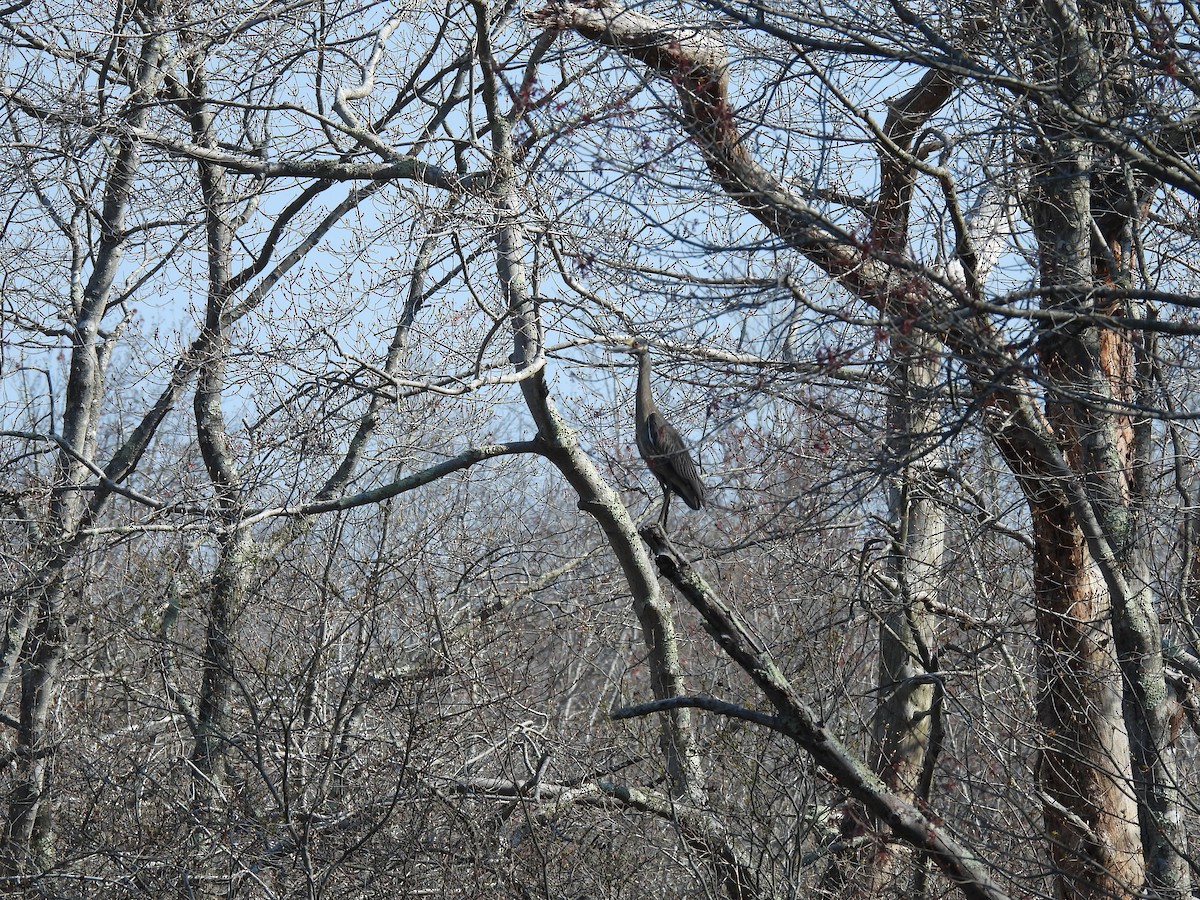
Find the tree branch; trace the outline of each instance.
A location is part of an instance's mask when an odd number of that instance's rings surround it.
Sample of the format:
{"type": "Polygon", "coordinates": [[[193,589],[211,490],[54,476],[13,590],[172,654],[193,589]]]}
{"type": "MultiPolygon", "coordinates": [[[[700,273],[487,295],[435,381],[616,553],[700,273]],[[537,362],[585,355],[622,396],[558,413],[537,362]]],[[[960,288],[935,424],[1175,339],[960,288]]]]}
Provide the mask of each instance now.
{"type": "Polygon", "coordinates": [[[481,461],[502,456],[526,453],[545,454],[545,445],[539,439],[494,445],[486,445],[466,450],[435,465],[378,487],[351,495],[294,506],[266,508],[238,521],[237,528],[245,528],[269,518],[284,516],[309,516],[329,512],[339,511],[381,502],[432,482],[447,475],[467,468],[481,461]]]}
{"type": "Polygon", "coordinates": [[[614,720],[632,719],[678,708],[696,708],[724,716],[750,722],[785,734],[789,733],[778,717],[713,698],[700,696],[679,696],[616,709],[610,712],[610,718],[614,720]]]}
{"type": "Polygon", "coordinates": [[[888,824],[900,839],[929,854],[945,874],[955,881],[967,897],[983,900],[1007,900],[1007,895],[993,878],[987,866],[950,834],[948,829],[887,789],[866,763],[853,755],[800,697],[781,672],[762,640],[753,634],[748,625],[688,562],[684,561],[660,527],[651,524],[640,532],[654,554],[660,571],[700,613],[709,632],[725,652],[747,672],[777,711],[780,728],[830,773],[836,782],[882,821],[888,824]]]}

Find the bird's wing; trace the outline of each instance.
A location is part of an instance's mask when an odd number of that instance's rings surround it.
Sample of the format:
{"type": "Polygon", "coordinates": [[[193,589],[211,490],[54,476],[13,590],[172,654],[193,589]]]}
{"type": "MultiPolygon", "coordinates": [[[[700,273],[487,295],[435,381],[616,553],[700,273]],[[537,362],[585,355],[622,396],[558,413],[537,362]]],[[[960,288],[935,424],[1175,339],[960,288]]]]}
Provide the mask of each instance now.
{"type": "Polygon", "coordinates": [[[693,509],[698,509],[704,502],[705,490],[689,451],[678,431],[660,415],[656,412],[649,416],[647,431],[654,459],[648,461],[654,471],[693,509]]]}
{"type": "Polygon", "coordinates": [[[655,457],[659,459],[668,459],[681,452],[686,454],[687,449],[678,431],[657,412],[653,412],[648,416],[646,429],[649,446],[655,457]]]}

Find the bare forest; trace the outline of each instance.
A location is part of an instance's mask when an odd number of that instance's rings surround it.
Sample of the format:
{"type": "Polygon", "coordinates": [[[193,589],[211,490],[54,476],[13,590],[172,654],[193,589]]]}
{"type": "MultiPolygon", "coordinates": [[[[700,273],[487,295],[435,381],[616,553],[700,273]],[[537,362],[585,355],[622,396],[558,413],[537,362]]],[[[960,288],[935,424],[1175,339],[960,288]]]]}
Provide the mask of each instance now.
{"type": "Polygon", "coordinates": [[[828,0],[824,2],[557,0],[273,0],[204,4],[181,0],[0,0],[0,892],[52,898],[542,898],[546,900],[934,900],[941,897],[1186,900],[1200,879],[1200,9],[1189,0],[828,0]]]}

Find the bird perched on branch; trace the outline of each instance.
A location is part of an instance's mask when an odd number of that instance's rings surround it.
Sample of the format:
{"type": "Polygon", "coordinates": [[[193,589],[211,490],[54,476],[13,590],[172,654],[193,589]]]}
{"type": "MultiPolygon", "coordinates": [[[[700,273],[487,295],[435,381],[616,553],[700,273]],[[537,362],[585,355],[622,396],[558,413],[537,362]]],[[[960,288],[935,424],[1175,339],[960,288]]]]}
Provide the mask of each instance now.
{"type": "Polygon", "coordinates": [[[686,446],[677,430],[665,420],[656,407],[650,391],[651,362],[647,345],[641,342],[633,342],[629,352],[639,360],[639,376],[636,397],[636,443],[642,457],[663,488],[663,501],[659,523],[666,530],[670,497],[672,493],[678,494],[691,509],[699,510],[705,503],[705,489],[686,446]]]}

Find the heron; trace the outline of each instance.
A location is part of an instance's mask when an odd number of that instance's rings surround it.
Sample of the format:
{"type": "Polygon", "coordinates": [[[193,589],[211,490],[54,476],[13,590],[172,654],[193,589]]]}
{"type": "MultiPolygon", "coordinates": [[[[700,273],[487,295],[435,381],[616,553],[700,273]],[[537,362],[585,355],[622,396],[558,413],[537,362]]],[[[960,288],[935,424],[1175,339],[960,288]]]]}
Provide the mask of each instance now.
{"type": "Polygon", "coordinates": [[[692,510],[699,510],[705,503],[705,489],[689,452],[678,431],[664,419],[655,404],[650,389],[651,363],[648,345],[639,341],[632,343],[629,352],[638,358],[639,374],[636,396],[636,444],[643,459],[660,484],[663,492],[663,500],[659,523],[666,530],[671,493],[676,493],[692,510]]]}

